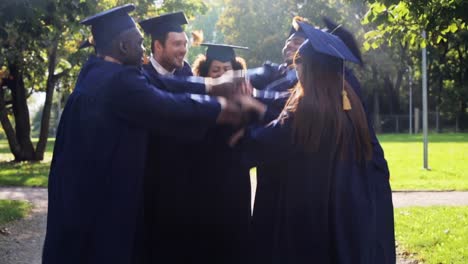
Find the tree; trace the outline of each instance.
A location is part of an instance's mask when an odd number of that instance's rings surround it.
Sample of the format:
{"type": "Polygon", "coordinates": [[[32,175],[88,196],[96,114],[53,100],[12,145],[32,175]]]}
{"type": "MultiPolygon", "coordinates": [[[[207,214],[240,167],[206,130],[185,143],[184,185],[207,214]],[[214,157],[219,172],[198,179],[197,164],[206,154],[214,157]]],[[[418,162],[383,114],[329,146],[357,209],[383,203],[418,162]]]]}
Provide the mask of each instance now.
{"type": "Polygon", "coordinates": [[[468,3],[462,0],[426,1],[393,1],[372,1],[368,12],[363,20],[364,24],[372,25],[374,28],[366,33],[364,46],[367,50],[374,49],[379,50],[383,47],[401,47],[403,56],[400,67],[401,73],[407,65],[414,66],[416,76],[420,75],[419,60],[421,47],[427,47],[430,55],[428,60],[429,82],[429,93],[433,99],[433,104],[438,114],[450,116],[453,110],[447,105],[457,105],[456,116],[457,120],[465,120],[460,124],[466,124],[467,114],[467,103],[466,99],[468,95],[466,69],[467,46],[464,37],[466,35],[468,15],[462,11],[468,9],[468,3]],[[428,33],[427,41],[420,36],[423,29],[428,33]]]}
{"type": "MultiPolygon", "coordinates": [[[[77,51],[80,42],[89,35],[89,31],[77,23],[87,16],[98,12],[128,2],[121,0],[87,0],[5,0],[0,3],[0,24],[4,26],[0,30],[0,67],[2,77],[0,83],[0,121],[5,132],[11,150],[16,161],[37,161],[43,159],[48,137],[53,96],[58,84],[65,90],[71,91],[77,74],[85,56],[85,51],[77,51]],[[27,100],[28,95],[36,91],[46,91],[46,97],[42,116],[38,144],[34,146],[31,140],[31,128],[27,100]],[[11,122],[9,116],[13,117],[14,122],[11,122]]],[[[206,7],[201,0],[173,0],[165,1],[161,8],[157,9],[152,1],[140,0],[136,2],[137,9],[134,15],[138,20],[144,17],[151,16],[164,12],[184,9],[189,10],[189,15],[205,11],[206,7]]]]}
{"type": "Polygon", "coordinates": [[[249,67],[253,67],[261,65],[266,60],[281,62],[281,49],[287,36],[296,7],[295,1],[289,0],[270,1],[264,0],[247,0],[243,1],[225,0],[224,11],[221,16],[217,26],[224,35],[226,43],[250,47],[248,53],[244,53],[249,67]]]}

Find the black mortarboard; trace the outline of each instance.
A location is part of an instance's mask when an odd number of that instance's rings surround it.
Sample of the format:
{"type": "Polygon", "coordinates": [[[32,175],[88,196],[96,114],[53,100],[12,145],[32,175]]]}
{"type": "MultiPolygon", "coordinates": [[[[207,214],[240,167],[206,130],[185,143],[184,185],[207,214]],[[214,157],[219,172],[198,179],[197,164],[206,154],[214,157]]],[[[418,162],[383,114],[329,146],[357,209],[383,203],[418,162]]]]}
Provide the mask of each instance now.
{"type": "Polygon", "coordinates": [[[340,25],[337,24],[330,19],[326,17],[323,17],[323,20],[330,33],[335,35],[339,37],[345,44],[360,62],[359,64],[363,64],[361,53],[353,34],[346,29],[340,25]]]}
{"type": "Polygon", "coordinates": [[[343,110],[347,111],[352,109],[345,87],[345,61],[350,61],[359,64],[361,63],[353,54],[340,38],[327,32],[315,28],[305,23],[298,22],[298,26],[303,30],[308,39],[299,47],[298,52],[301,56],[311,57],[314,58],[314,63],[329,66],[328,70],[337,70],[341,69],[343,77],[342,78],[342,94],[343,110]]]}
{"type": "Polygon", "coordinates": [[[200,45],[208,47],[206,51],[206,55],[207,59],[213,60],[217,60],[223,62],[227,62],[232,60],[235,59],[236,55],[234,49],[242,49],[246,50],[249,48],[245,47],[223,44],[202,43],[200,45]]]}
{"type": "Polygon", "coordinates": [[[102,12],[86,18],[79,23],[91,26],[91,30],[95,43],[96,48],[100,49],[104,47],[122,32],[126,30],[131,28],[136,27],[134,20],[127,14],[134,10],[135,6],[132,4],[128,4],[119,6],[112,9],[108,10],[102,12]]]}
{"type": "Polygon", "coordinates": [[[177,12],[175,13],[165,14],[160,16],[144,20],[139,22],[140,26],[141,26],[145,33],[151,35],[152,37],[159,36],[163,35],[169,32],[183,32],[182,25],[189,24],[183,12],[177,12]]]}
{"type": "Polygon", "coordinates": [[[354,62],[358,64],[360,63],[359,59],[354,55],[341,39],[336,36],[318,29],[317,29],[306,23],[298,22],[299,27],[301,28],[307,37],[307,40],[300,47],[298,52],[302,55],[309,55],[318,54],[330,56],[330,60],[334,59],[332,58],[354,62]]]}

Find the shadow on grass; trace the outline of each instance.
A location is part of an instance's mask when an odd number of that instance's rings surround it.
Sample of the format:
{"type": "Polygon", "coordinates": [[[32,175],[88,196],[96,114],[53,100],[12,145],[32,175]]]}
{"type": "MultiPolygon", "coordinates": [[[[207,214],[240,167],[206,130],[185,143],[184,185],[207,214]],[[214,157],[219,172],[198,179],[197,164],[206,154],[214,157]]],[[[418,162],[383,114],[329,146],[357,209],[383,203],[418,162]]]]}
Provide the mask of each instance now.
{"type": "Polygon", "coordinates": [[[47,187],[48,177],[49,172],[50,162],[23,162],[19,163],[11,162],[0,162],[0,186],[19,186],[42,187],[47,187]]]}

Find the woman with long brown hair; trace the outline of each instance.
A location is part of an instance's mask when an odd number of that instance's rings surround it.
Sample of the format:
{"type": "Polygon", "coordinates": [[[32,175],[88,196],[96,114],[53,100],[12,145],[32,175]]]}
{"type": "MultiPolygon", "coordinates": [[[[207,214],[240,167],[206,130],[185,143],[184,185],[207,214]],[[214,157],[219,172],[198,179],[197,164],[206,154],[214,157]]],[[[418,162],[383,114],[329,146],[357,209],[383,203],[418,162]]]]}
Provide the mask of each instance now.
{"type": "Polygon", "coordinates": [[[328,33],[323,32],[303,23],[298,24],[309,38],[300,48],[295,58],[299,81],[279,118],[266,127],[248,129],[239,147],[244,151],[244,163],[250,166],[272,163],[282,163],[285,169],[280,176],[280,190],[278,203],[275,210],[274,224],[273,235],[256,233],[253,239],[253,263],[295,263],[375,263],[375,229],[374,182],[366,173],[366,164],[371,158],[371,148],[366,117],[360,100],[344,79],[344,60],[358,61],[340,39],[328,33]]]}

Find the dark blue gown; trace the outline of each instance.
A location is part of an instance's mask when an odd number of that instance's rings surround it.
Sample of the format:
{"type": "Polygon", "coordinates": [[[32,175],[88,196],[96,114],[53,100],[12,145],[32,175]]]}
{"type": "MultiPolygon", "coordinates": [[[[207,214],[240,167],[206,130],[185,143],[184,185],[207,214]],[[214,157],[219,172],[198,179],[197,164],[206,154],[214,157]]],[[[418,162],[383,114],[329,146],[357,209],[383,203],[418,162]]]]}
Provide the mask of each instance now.
{"type": "MultiPolygon", "coordinates": [[[[188,263],[196,252],[193,245],[195,240],[193,219],[197,213],[192,202],[196,196],[196,190],[192,188],[199,179],[191,176],[195,162],[193,158],[196,142],[182,138],[156,132],[152,132],[149,139],[148,162],[147,174],[145,178],[145,224],[144,228],[146,245],[145,254],[145,263],[188,263]]],[[[189,83],[182,79],[167,77],[160,75],[151,64],[143,65],[143,69],[152,84],[156,85],[160,89],[173,93],[181,93],[190,92],[199,94],[204,93],[205,85],[196,83],[189,83]]],[[[183,69],[177,69],[174,73],[175,77],[193,76],[189,66],[186,62],[183,69]]],[[[195,122],[194,127],[199,126],[195,122]]],[[[185,128],[180,127],[181,131],[185,128]]]]}
{"type": "MultiPolygon", "coordinates": [[[[283,125],[276,121],[269,127],[251,129],[240,145],[244,155],[243,161],[247,167],[263,164],[280,164],[284,169],[276,173],[279,188],[273,209],[272,217],[265,223],[273,228],[267,236],[257,236],[253,248],[254,252],[250,263],[264,264],[341,263],[364,263],[375,264],[375,186],[371,176],[367,174],[365,162],[352,159],[352,147],[343,160],[338,154],[333,131],[322,136],[320,146],[317,152],[306,152],[294,146],[291,142],[291,119],[287,119],[283,125]]],[[[346,142],[351,142],[353,131],[350,123],[346,128],[346,142]]]]}
{"type": "Polygon", "coordinates": [[[190,95],[174,95],[163,92],[150,85],[138,67],[119,65],[91,56],[83,67],[77,80],[75,89],[69,98],[62,115],[57,134],[49,177],[49,200],[47,230],[43,254],[43,264],[140,263],[139,254],[142,247],[141,233],[143,224],[143,181],[146,167],[149,131],[180,136],[182,138],[200,139],[209,127],[214,126],[221,106],[214,100],[201,103],[198,99],[194,100],[190,95]]]}
{"type": "MultiPolygon", "coordinates": [[[[273,163],[258,164],[256,169],[257,171],[257,184],[252,221],[252,244],[256,251],[266,252],[271,251],[272,248],[268,241],[273,241],[274,237],[273,226],[271,219],[277,218],[276,206],[278,203],[280,188],[280,175],[286,173],[286,169],[281,163],[273,163]]],[[[258,89],[276,91],[286,91],[292,88],[297,84],[296,71],[293,69],[286,70],[283,66],[266,62],[261,69],[255,70],[249,78],[253,86],[258,89]]],[[[265,117],[264,123],[268,123],[277,118],[283,109],[288,98],[283,98],[276,100],[261,100],[269,106],[265,117]]],[[[284,155],[283,153],[277,153],[280,157],[284,155]]]]}
{"type": "MultiPolygon", "coordinates": [[[[367,168],[368,172],[377,182],[377,194],[375,198],[377,213],[377,227],[378,258],[375,263],[395,263],[396,259],[395,250],[394,225],[392,197],[389,179],[389,170],[385,159],[383,150],[376,136],[373,126],[362,97],[362,93],[359,81],[350,69],[346,69],[345,75],[346,79],[363,103],[364,109],[366,113],[373,151],[372,156],[372,162],[367,168]]],[[[253,224],[254,242],[256,236],[265,237],[271,234],[272,227],[268,225],[268,221],[273,217],[275,213],[272,205],[277,203],[279,189],[278,172],[282,171],[282,166],[275,164],[257,166],[257,190],[255,201],[253,219],[253,224]]],[[[282,75],[280,66],[273,64],[265,64],[262,70],[258,71],[250,77],[253,85],[262,89],[285,90],[292,88],[298,82],[288,82],[283,71],[282,75]],[[274,87],[278,84],[278,88],[274,87]]],[[[276,117],[275,115],[281,111],[281,106],[284,106],[285,100],[266,101],[269,107],[266,117],[267,122],[276,117]]]]}
{"type": "Polygon", "coordinates": [[[228,138],[234,131],[228,127],[217,127],[210,130],[207,135],[194,151],[194,157],[195,165],[193,175],[199,179],[194,185],[199,192],[196,196],[194,209],[198,212],[196,221],[197,227],[197,245],[193,245],[197,250],[196,260],[190,263],[218,263],[229,264],[246,263],[248,256],[248,239],[251,216],[251,193],[249,171],[247,167],[241,166],[241,156],[238,150],[230,148],[227,144],[228,138]]]}
{"type": "Polygon", "coordinates": [[[360,84],[354,74],[350,69],[346,69],[346,79],[363,103],[363,105],[367,118],[372,147],[373,151],[372,156],[372,162],[368,167],[368,172],[376,182],[376,198],[377,222],[377,256],[376,263],[392,264],[396,262],[395,241],[392,193],[389,180],[389,171],[387,163],[385,159],[383,150],[377,138],[373,127],[373,123],[367,110],[366,105],[362,99],[362,93],[360,84]]]}
{"type": "MultiPolygon", "coordinates": [[[[158,178],[147,176],[146,207],[150,209],[146,217],[147,242],[149,255],[147,263],[173,262],[178,263],[242,263],[247,257],[247,239],[250,220],[250,184],[248,170],[241,166],[239,154],[228,147],[226,143],[233,130],[228,126],[210,129],[202,141],[196,142],[172,138],[152,133],[148,175],[158,175],[158,178]]],[[[153,83],[157,84],[159,88],[175,93],[188,92],[203,94],[205,86],[197,80],[180,75],[170,78],[158,74],[151,65],[144,65],[145,71],[153,83]]]]}

